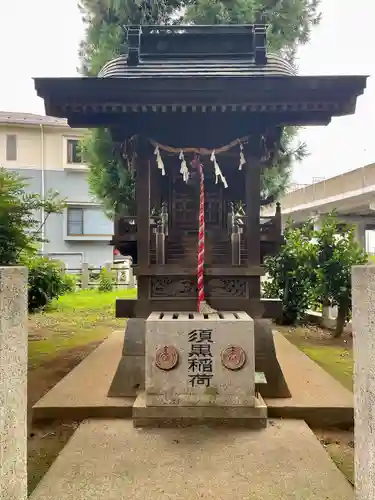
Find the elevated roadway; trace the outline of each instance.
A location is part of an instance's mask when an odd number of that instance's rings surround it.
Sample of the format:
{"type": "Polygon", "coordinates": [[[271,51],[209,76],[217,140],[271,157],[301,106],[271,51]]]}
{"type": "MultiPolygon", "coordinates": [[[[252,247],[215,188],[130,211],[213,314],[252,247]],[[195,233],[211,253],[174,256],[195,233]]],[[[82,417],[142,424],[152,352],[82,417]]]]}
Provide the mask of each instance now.
{"type": "MultiPolygon", "coordinates": [[[[302,223],[313,217],[318,227],[323,216],[335,209],[341,222],[353,224],[356,228],[357,238],[366,250],[369,246],[366,242],[366,231],[375,230],[375,163],[368,165],[325,180],[293,189],[280,200],[283,224],[291,217],[296,224],[302,223]]],[[[268,216],[274,214],[275,206],[269,206],[263,210],[262,215],[268,216]]]]}

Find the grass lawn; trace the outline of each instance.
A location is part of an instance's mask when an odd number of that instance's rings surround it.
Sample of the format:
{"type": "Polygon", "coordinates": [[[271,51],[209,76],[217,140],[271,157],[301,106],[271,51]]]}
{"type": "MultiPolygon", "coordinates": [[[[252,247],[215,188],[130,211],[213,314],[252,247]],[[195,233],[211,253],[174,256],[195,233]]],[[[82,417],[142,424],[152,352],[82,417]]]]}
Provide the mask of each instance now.
{"type": "Polygon", "coordinates": [[[136,296],[136,291],[119,290],[112,292],[101,293],[94,290],[87,290],[65,295],[53,303],[49,310],[29,317],[29,351],[28,396],[29,415],[28,424],[28,480],[29,494],[34,489],[78,426],[79,422],[59,422],[31,423],[31,408],[37,401],[66,375],[110,334],[113,330],[124,328],[124,320],[115,320],[115,298],[131,298],[136,296]]]}
{"type": "MultiPolygon", "coordinates": [[[[338,339],[332,338],[332,332],[313,326],[299,327],[293,328],[276,326],[276,329],[282,333],[287,339],[299,348],[307,355],[337,380],[345,387],[351,391],[353,390],[353,365],[352,338],[347,334],[338,339]]],[[[353,485],[354,479],[354,436],[352,430],[326,429],[313,429],[315,433],[324,447],[338,467],[353,485]]]]}
{"type": "Polygon", "coordinates": [[[71,349],[86,345],[92,342],[102,341],[112,331],[117,328],[123,328],[124,320],[115,320],[115,298],[128,298],[135,297],[135,291],[120,290],[112,292],[105,292],[101,293],[94,290],[85,290],[63,296],[58,301],[54,301],[48,311],[30,316],[29,323],[29,362],[32,367],[36,367],[55,356],[59,355],[62,350],[71,349]]]}
{"type": "Polygon", "coordinates": [[[342,384],[343,386],[352,391],[353,389],[353,364],[352,341],[351,337],[346,334],[342,338],[334,339],[331,332],[314,326],[298,327],[294,328],[277,326],[276,328],[291,342],[302,350],[306,354],[342,384]]]}

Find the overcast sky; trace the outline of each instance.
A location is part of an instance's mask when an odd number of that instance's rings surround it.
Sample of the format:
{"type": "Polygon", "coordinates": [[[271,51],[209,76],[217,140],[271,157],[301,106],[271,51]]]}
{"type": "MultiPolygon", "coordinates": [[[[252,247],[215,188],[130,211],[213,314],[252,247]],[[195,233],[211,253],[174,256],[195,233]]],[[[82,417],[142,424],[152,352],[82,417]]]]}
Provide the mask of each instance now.
{"type": "MultiPolygon", "coordinates": [[[[83,28],[76,0],[0,0],[0,60],[1,64],[0,101],[0,110],[26,112],[44,114],[43,101],[35,95],[32,77],[39,76],[53,77],[66,76],[75,76],[78,63],[78,45],[83,35],[83,28]]],[[[322,0],[323,21],[320,26],[314,29],[310,43],[300,49],[299,57],[300,74],[358,74],[375,75],[374,36],[375,0],[322,0]]],[[[308,127],[301,134],[301,139],[306,141],[311,155],[301,164],[295,166],[294,173],[294,182],[309,183],[314,178],[327,178],[375,161],[374,113],[375,109],[375,78],[369,78],[365,95],[359,98],[356,115],[334,119],[328,127],[308,127]]]]}

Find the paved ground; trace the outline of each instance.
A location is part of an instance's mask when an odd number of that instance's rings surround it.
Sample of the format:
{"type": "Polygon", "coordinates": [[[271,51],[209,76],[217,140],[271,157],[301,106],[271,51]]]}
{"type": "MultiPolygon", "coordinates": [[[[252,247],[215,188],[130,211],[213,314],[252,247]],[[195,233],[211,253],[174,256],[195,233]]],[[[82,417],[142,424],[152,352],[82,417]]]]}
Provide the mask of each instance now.
{"type": "MultiPolygon", "coordinates": [[[[274,338],[277,355],[292,395],[290,399],[290,404],[295,405],[306,405],[342,407],[353,407],[353,393],[345,388],[328,373],[319,366],[305,354],[282,335],[282,334],[274,330],[274,338]]],[[[272,406],[283,405],[285,400],[267,399],[272,406]]]]}
{"type": "MultiPolygon", "coordinates": [[[[34,407],[34,418],[66,418],[75,419],[120,417],[131,418],[134,398],[108,398],[107,394],[121,356],[123,340],[123,331],[116,331],[39,401],[34,407]]],[[[314,425],[319,425],[345,423],[350,424],[353,420],[353,395],[314,362],[293,345],[282,335],[276,332],[275,337],[277,355],[293,398],[285,399],[265,399],[270,417],[301,418],[314,425]]]]}
{"type": "Polygon", "coordinates": [[[269,427],[262,431],[234,430],[222,432],[207,428],[171,429],[134,429],[130,420],[88,420],[81,425],[31,496],[30,500],[148,500],[209,500],[353,500],[353,489],[336,467],[306,424],[302,421],[271,421],[269,427]]]}

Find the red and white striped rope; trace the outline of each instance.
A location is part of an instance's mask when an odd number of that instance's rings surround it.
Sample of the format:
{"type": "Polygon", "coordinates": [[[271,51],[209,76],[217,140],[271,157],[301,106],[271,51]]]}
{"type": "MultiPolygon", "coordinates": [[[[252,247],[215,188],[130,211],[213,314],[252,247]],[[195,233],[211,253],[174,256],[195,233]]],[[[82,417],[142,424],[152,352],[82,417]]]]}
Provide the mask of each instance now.
{"type": "Polygon", "coordinates": [[[205,300],[204,283],[204,272],[205,250],[205,217],[204,206],[205,202],[204,189],[204,176],[203,167],[198,158],[193,159],[193,165],[197,168],[200,178],[200,194],[199,217],[198,249],[197,268],[198,299],[197,306],[198,312],[201,312],[201,307],[205,300]]]}

